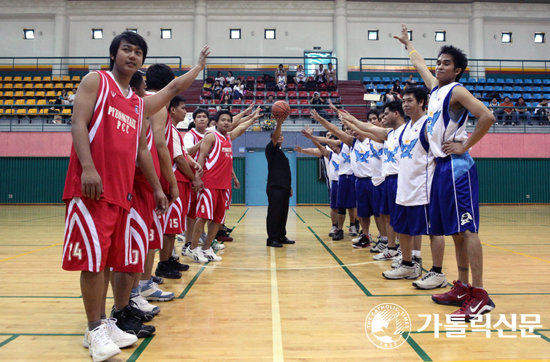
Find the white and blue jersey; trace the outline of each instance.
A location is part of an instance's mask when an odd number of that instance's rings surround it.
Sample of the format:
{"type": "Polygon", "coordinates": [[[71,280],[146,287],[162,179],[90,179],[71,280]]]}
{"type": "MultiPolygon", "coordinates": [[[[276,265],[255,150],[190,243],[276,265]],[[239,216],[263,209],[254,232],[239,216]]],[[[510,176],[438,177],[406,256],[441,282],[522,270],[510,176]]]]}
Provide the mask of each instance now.
{"type": "Polygon", "coordinates": [[[399,172],[399,159],[398,155],[400,148],[399,142],[399,138],[406,124],[404,124],[396,129],[388,132],[387,139],[384,143],[384,155],[382,169],[382,173],[384,177],[391,175],[397,175],[399,172]]]}
{"type": "Polygon", "coordinates": [[[355,187],[357,203],[357,215],[361,218],[368,218],[373,215],[378,216],[378,208],[374,208],[378,205],[374,202],[374,186],[371,179],[373,174],[372,165],[370,161],[370,139],[366,138],[362,141],[354,139],[351,151],[351,162],[353,171],[356,177],[355,187]]]}
{"type": "Polygon", "coordinates": [[[351,161],[351,152],[350,147],[346,144],[342,142],[341,145],[340,159],[339,170],[338,174],[341,175],[349,175],[353,174],[352,166],[351,161]]]}
{"type": "Polygon", "coordinates": [[[384,177],[382,173],[382,169],[384,154],[384,144],[382,143],[375,142],[371,140],[370,145],[370,161],[372,169],[372,181],[374,186],[378,186],[384,181],[384,177]]]}
{"type": "Polygon", "coordinates": [[[354,139],[350,152],[352,171],[356,177],[361,178],[372,177],[373,174],[372,169],[372,165],[370,161],[370,139],[366,138],[362,141],[358,140],[359,139],[354,139]]]}
{"type": "Polygon", "coordinates": [[[338,173],[339,169],[339,155],[335,153],[329,149],[330,151],[329,157],[324,157],[327,172],[327,176],[329,180],[330,184],[330,205],[331,209],[336,209],[337,207],[338,185],[338,181],[339,177],[338,173]]]}
{"type": "Polygon", "coordinates": [[[338,194],[338,198],[337,202],[338,208],[345,208],[347,209],[356,208],[355,179],[352,168],[351,159],[351,151],[349,146],[342,142],[341,147],[339,167],[338,194]]]}
{"type": "Polygon", "coordinates": [[[477,169],[471,156],[467,152],[462,155],[446,155],[442,149],[444,142],[448,141],[465,143],[468,137],[466,130],[466,122],[468,115],[468,110],[464,108],[458,109],[450,108],[452,90],[461,84],[452,83],[441,88],[436,87],[432,90],[428,110],[428,117],[426,129],[431,152],[435,155],[436,165],[432,185],[429,210],[431,233],[435,235],[452,235],[468,230],[477,234],[479,226],[479,209],[477,169]]]}

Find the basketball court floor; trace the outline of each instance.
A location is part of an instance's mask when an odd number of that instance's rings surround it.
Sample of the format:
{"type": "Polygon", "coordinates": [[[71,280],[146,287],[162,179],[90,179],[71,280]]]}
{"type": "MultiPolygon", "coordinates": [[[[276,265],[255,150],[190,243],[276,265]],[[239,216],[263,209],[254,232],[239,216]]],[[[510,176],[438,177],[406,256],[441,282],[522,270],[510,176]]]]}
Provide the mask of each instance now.
{"type": "MultiPolygon", "coordinates": [[[[431,291],[414,290],[410,280],[388,281],[380,274],[391,267],[388,261],[374,262],[370,250],[351,248],[351,236],[336,242],[327,236],[330,226],[327,206],[306,206],[290,207],[287,235],[298,242],[279,249],[265,248],[265,207],[233,206],[225,223],[234,229],[232,236],[236,239],[217,254],[224,258],[221,262],[192,265],[180,280],[168,280],[160,287],[177,295],[175,301],[158,304],[163,310],[152,322],[158,330],[153,337],[143,339],[109,361],[288,361],[550,361],[550,206],[481,206],[481,239],[483,244],[485,271],[485,286],[497,306],[486,326],[474,328],[469,324],[464,325],[464,333],[460,333],[460,326],[450,326],[445,319],[445,314],[454,312],[458,308],[438,305],[431,301],[431,291]],[[368,320],[376,320],[380,305],[398,306],[408,314],[407,324],[398,328],[390,323],[381,330],[368,320]],[[381,348],[380,332],[393,340],[401,337],[396,348],[381,348]],[[404,331],[400,337],[393,331],[404,331]]],[[[5,206],[0,206],[0,361],[92,361],[81,344],[86,323],[79,285],[79,273],[62,271],[61,264],[64,206],[5,206]]],[[[443,269],[450,284],[457,276],[454,248],[451,238],[447,238],[443,269]]],[[[423,269],[431,269],[431,258],[428,238],[423,238],[423,269]]]]}

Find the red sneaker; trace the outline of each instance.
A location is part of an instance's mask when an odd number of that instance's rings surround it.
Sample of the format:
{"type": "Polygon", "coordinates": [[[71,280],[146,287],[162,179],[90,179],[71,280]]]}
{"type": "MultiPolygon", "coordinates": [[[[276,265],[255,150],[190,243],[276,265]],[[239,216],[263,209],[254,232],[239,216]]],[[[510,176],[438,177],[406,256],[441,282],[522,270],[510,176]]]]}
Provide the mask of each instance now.
{"type": "Polygon", "coordinates": [[[233,240],[233,238],[227,235],[219,235],[221,236],[216,236],[216,239],[221,242],[232,242],[233,240]]]}
{"type": "Polygon", "coordinates": [[[471,287],[470,290],[469,297],[459,310],[451,314],[451,321],[467,321],[480,315],[482,315],[491,311],[495,308],[495,304],[490,298],[485,290],[480,288],[475,288],[471,287]]]}
{"type": "Polygon", "coordinates": [[[464,302],[468,299],[470,290],[470,288],[465,286],[459,281],[453,281],[453,286],[451,290],[445,293],[432,295],[432,300],[438,304],[447,305],[462,306],[464,302]]]}

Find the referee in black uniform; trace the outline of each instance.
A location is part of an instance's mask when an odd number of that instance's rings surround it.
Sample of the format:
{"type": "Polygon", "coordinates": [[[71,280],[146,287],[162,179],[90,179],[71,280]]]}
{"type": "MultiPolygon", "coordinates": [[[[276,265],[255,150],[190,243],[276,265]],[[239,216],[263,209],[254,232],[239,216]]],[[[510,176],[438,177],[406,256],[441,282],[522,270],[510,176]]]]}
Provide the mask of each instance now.
{"type": "Polygon", "coordinates": [[[281,247],[285,244],[294,244],[295,242],[286,238],[286,225],[288,214],[289,204],[289,200],[293,193],[291,186],[291,174],[289,161],[282,150],[281,146],[284,140],[281,128],[285,118],[276,118],[277,124],[275,131],[271,133],[271,140],[267,145],[265,150],[268,166],[268,177],[266,190],[268,198],[268,209],[266,221],[268,238],[267,239],[267,246],[274,247],[281,247]]]}

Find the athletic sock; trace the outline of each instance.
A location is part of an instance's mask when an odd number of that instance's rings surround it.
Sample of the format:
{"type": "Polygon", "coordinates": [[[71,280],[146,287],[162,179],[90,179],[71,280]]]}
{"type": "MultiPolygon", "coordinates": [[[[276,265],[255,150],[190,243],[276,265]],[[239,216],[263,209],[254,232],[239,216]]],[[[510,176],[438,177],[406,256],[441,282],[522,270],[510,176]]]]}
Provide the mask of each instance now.
{"type": "Polygon", "coordinates": [[[388,247],[389,250],[392,250],[397,251],[397,247],[388,247]]]}
{"type": "Polygon", "coordinates": [[[140,289],[147,285],[150,281],[151,279],[147,280],[140,280],[139,283],[139,287],[140,289]]]}
{"type": "Polygon", "coordinates": [[[355,223],[356,228],[359,229],[360,225],[359,227],[359,220],[356,220],[355,223]]]}
{"type": "Polygon", "coordinates": [[[101,320],[97,320],[99,321],[89,322],[88,325],[88,330],[91,331],[100,326],[101,324],[101,320]]]}
{"type": "Polygon", "coordinates": [[[402,260],[402,264],[406,266],[413,267],[414,265],[412,261],[408,261],[402,260]]]}
{"type": "Polygon", "coordinates": [[[461,280],[460,282],[464,287],[468,287],[468,285],[463,283],[461,280]]]}
{"type": "Polygon", "coordinates": [[[108,318],[107,317],[105,314],[103,314],[100,316],[100,320],[104,320],[108,318]]]}
{"type": "Polygon", "coordinates": [[[381,236],[380,239],[381,241],[386,243],[388,241],[388,237],[386,236],[381,236]]]}
{"type": "Polygon", "coordinates": [[[416,258],[421,258],[421,251],[419,250],[413,250],[412,253],[412,255],[418,257],[416,258]]]}
{"type": "Polygon", "coordinates": [[[437,267],[433,266],[432,268],[432,272],[433,271],[440,274],[441,272],[442,274],[442,267],[437,267]]]}
{"type": "Polygon", "coordinates": [[[337,224],[332,224],[332,226],[338,228],[338,224],[336,223],[337,224]]]}
{"type": "Polygon", "coordinates": [[[133,298],[139,296],[140,289],[139,286],[137,287],[132,289],[131,292],[130,298],[133,298]]]}

